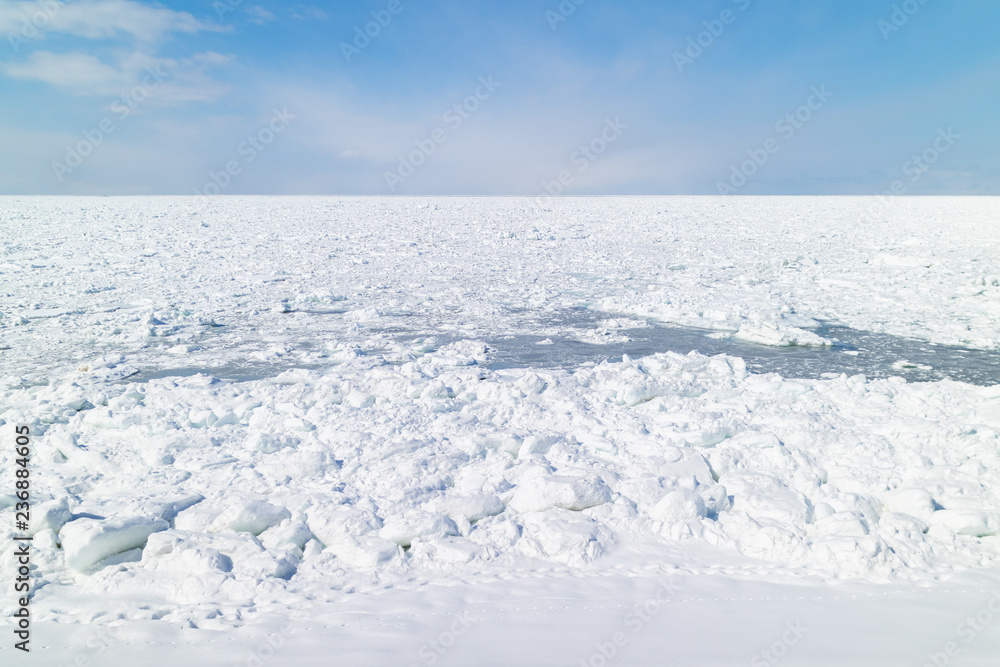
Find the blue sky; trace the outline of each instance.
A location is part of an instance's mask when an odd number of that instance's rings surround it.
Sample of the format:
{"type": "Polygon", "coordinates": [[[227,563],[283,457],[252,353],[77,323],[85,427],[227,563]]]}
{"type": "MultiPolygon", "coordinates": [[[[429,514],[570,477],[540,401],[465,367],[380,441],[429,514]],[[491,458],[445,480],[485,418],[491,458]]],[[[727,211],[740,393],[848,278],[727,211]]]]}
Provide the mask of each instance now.
{"type": "Polygon", "coordinates": [[[230,0],[154,3],[131,0],[0,1],[0,194],[434,194],[872,194],[896,187],[906,194],[1000,194],[1000,41],[1000,4],[992,0],[701,1],[515,0],[503,3],[451,0],[285,3],[230,0]],[[367,28],[374,36],[354,41],[367,28]]]}

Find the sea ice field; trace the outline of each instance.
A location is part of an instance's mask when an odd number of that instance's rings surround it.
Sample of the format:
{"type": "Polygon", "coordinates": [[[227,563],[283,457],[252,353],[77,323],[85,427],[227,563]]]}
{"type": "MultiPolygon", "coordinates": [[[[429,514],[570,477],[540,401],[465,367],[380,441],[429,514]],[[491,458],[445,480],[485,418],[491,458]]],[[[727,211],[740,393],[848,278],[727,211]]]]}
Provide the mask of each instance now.
{"type": "Polygon", "coordinates": [[[310,197],[0,197],[0,561],[6,593],[0,596],[0,660],[6,665],[348,665],[352,666],[967,665],[1000,665],[1000,203],[994,198],[898,197],[876,222],[863,222],[873,203],[864,197],[328,198],[310,197]],[[31,535],[32,653],[13,650],[18,535],[31,535]],[[15,428],[30,427],[31,522],[27,532],[16,529],[15,428]]]}

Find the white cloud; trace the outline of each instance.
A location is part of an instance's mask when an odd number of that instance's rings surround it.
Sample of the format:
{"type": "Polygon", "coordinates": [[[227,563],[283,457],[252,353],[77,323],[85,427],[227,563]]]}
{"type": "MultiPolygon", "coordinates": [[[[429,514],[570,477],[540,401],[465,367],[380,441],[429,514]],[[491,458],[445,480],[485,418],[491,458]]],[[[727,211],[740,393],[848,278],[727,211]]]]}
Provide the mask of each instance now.
{"type": "Polygon", "coordinates": [[[202,31],[224,31],[230,29],[201,22],[189,13],[177,11],[161,6],[153,6],[132,0],[80,0],[73,2],[60,2],[56,0],[0,0],[0,32],[24,36],[24,30],[36,29],[43,33],[62,33],[92,39],[107,39],[127,35],[141,42],[157,42],[170,33],[192,34],[202,31]]]}
{"type": "Polygon", "coordinates": [[[120,53],[115,67],[108,65],[91,55],[77,52],[61,54],[38,50],[24,62],[3,65],[3,71],[8,77],[45,82],[75,95],[126,95],[137,86],[149,85],[148,80],[155,81],[156,93],[149,96],[160,104],[213,101],[228,92],[229,86],[213,80],[208,73],[209,68],[228,65],[233,57],[213,52],[200,53],[184,59],[158,58],[139,52],[120,53]]]}
{"type": "Polygon", "coordinates": [[[292,11],[291,18],[298,20],[306,20],[325,21],[328,17],[327,13],[321,9],[311,5],[307,6],[301,5],[297,5],[292,11]]]}
{"type": "Polygon", "coordinates": [[[276,17],[273,13],[261,6],[257,5],[248,8],[245,10],[251,22],[260,25],[264,25],[269,22],[275,21],[276,17]]]}
{"type": "Polygon", "coordinates": [[[14,39],[31,40],[45,34],[61,34],[97,40],[132,40],[134,45],[113,51],[111,56],[99,57],[88,52],[57,53],[47,50],[37,50],[18,62],[0,62],[0,74],[16,79],[43,82],[74,95],[121,95],[139,85],[148,77],[147,67],[156,70],[164,68],[171,74],[169,80],[157,87],[157,100],[161,103],[215,100],[229,90],[228,86],[213,80],[208,74],[209,68],[226,66],[232,62],[232,57],[212,52],[201,53],[179,60],[158,58],[153,55],[159,42],[171,33],[191,34],[206,30],[218,31],[231,29],[204,23],[187,13],[131,0],[80,0],[72,2],[53,0],[0,0],[0,34],[6,31],[14,39]]]}
{"type": "Polygon", "coordinates": [[[12,78],[41,81],[59,87],[105,92],[121,84],[121,72],[105,64],[92,55],[80,53],[57,54],[46,51],[34,52],[25,63],[12,63],[5,66],[5,74],[12,78]]]}

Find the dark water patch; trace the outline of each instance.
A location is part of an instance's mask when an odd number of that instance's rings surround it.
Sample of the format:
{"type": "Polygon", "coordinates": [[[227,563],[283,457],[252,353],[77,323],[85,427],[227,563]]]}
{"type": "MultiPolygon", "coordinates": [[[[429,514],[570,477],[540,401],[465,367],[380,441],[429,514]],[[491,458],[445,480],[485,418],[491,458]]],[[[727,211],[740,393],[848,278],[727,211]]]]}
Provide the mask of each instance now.
{"type": "Polygon", "coordinates": [[[729,337],[709,337],[719,332],[649,322],[645,327],[610,330],[609,336],[626,337],[627,341],[602,343],[586,342],[594,338],[597,322],[609,318],[606,314],[578,311],[540,324],[544,328],[570,325],[561,336],[521,334],[488,340],[492,353],[491,369],[520,368],[551,368],[574,369],[588,364],[619,360],[625,354],[635,358],[669,351],[684,354],[695,351],[709,356],[723,354],[742,358],[752,373],[776,373],[789,378],[817,379],[831,375],[864,375],[870,378],[902,377],[913,383],[949,379],[980,385],[1000,384],[1000,352],[938,345],[915,339],[861,331],[842,326],[826,325],[814,330],[818,335],[836,341],[831,347],[776,347],[752,343],[729,337]]]}
{"type": "Polygon", "coordinates": [[[226,382],[241,382],[271,379],[289,370],[323,370],[325,366],[313,364],[306,365],[302,364],[287,363],[283,364],[230,365],[214,367],[188,367],[141,371],[127,379],[128,382],[142,383],[158,379],[179,379],[193,377],[199,375],[208,376],[226,382]]]}
{"type": "MultiPolygon", "coordinates": [[[[776,373],[788,378],[817,379],[839,375],[863,375],[874,379],[900,376],[913,383],[948,379],[986,386],[1000,383],[1000,352],[939,345],[916,339],[861,331],[829,323],[814,330],[816,334],[836,342],[830,347],[776,347],[753,343],[701,329],[663,324],[629,316],[618,317],[624,328],[605,327],[611,315],[582,308],[556,312],[533,318],[519,314],[516,333],[494,336],[386,327],[369,333],[382,334],[390,344],[380,349],[358,349],[361,354],[372,357],[375,363],[398,363],[391,343],[408,345],[431,338],[428,349],[473,338],[489,345],[487,367],[494,370],[527,368],[572,370],[606,361],[618,361],[625,355],[635,358],[666,352],[685,354],[695,351],[709,356],[723,354],[742,358],[752,373],[776,373]]],[[[323,370],[330,366],[321,362],[302,364],[289,359],[278,363],[233,363],[217,366],[146,370],[129,377],[126,382],[141,382],[161,378],[183,378],[201,374],[233,382],[271,379],[290,369],[323,370]]],[[[310,347],[309,340],[296,340],[296,347],[310,347]]]]}

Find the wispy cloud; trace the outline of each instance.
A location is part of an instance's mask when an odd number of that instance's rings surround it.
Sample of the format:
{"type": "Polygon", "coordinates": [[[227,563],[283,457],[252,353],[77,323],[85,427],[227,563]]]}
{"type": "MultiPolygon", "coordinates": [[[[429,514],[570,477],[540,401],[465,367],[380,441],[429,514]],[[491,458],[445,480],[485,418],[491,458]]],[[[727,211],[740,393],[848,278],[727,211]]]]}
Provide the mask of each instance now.
{"type": "Polygon", "coordinates": [[[271,12],[262,6],[256,5],[245,9],[249,21],[258,25],[263,25],[276,20],[276,16],[271,12]]]}
{"type": "Polygon", "coordinates": [[[73,2],[60,2],[56,0],[0,0],[0,33],[21,34],[28,22],[39,35],[59,35],[105,42],[100,50],[87,49],[60,53],[50,49],[55,40],[29,42],[34,49],[44,44],[49,48],[32,51],[14,61],[0,62],[0,75],[17,80],[42,82],[71,95],[120,95],[138,85],[153,72],[168,72],[169,82],[158,88],[157,101],[162,104],[214,100],[226,93],[229,87],[212,79],[208,70],[229,65],[232,57],[209,51],[182,58],[162,58],[155,55],[165,38],[173,33],[192,34],[204,31],[227,31],[232,29],[203,22],[188,13],[132,0],[81,0],[73,2]]]}
{"type": "Polygon", "coordinates": [[[323,21],[327,20],[328,16],[326,12],[316,6],[308,5],[308,6],[299,4],[292,9],[292,18],[298,20],[308,20],[323,21]]]}
{"type": "Polygon", "coordinates": [[[47,51],[39,51],[30,55],[27,62],[7,64],[5,68],[6,75],[12,78],[41,81],[58,87],[104,93],[114,86],[120,85],[121,72],[101,62],[97,57],[82,53],[74,53],[58,54],[47,51]]]}
{"type": "Polygon", "coordinates": [[[107,39],[127,36],[142,42],[150,43],[159,41],[172,32],[192,34],[202,31],[226,31],[230,28],[200,21],[188,12],[176,11],[163,6],[153,6],[130,0],[81,0],[74,2],[59,2],[55,0],[0,0],[0,33],[15,33],[20,30],[25,21],[40,13],[47,16],[47,21],[39,27],[41,32],[67,34],[90,39],[107,39]]]}
{"type": "Polygon", "coordinates": [[[59,54],[47,51],[36,51],[25,62],[3,65],[3,73],[12,78],[45,82],[74,95],[121,95],[154,73],[168,80],[157,93],[158,102],[172,104],[196,101],[213,101],[228,92],[228,86],[212,79],[207,72],[210,68],[228,65],[232,57],[212,52],[199,53],[184,59],[159,58],[138,52],[120,54],[114,67],[89,54],[75,52],[59,54]]]}

